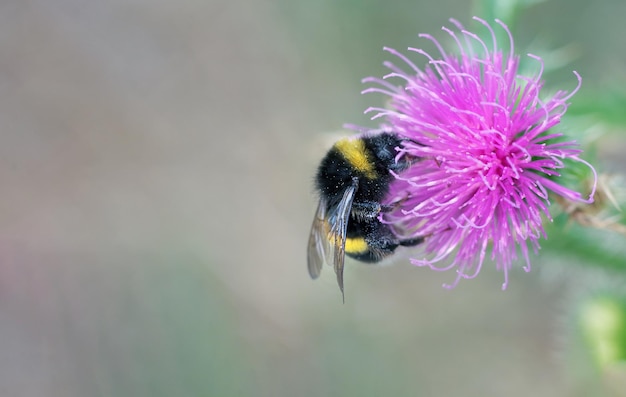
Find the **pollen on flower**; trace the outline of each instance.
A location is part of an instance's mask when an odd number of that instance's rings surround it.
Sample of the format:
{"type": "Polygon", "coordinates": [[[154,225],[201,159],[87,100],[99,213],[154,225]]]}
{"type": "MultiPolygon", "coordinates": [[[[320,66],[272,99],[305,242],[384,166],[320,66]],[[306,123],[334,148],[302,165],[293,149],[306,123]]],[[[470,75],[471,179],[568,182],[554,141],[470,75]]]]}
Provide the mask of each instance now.
{"type": "Polygon", "coordinates": [[[538,64],[538,73],[527,76],[519,74],[519,57],[514,54],[513,38],[505,23],[495,21],[509,36],[506,51],[500,48],[493,28],[482,19],[474,18],[490,32],[490,44],[464,28],[458,21],[450,20],[456,29],[442,28],[456,43],[457,53],[448,52],[432,35],[419,35],[435,44],[439,54],[433,55],[419,48],[408,48],[409,52],[425,57],[426,67],[420,68],[405,55],[389,47],[384,49],[399,59],[405,67],[385,61],[390,73],[381,78],[367,77],[364,82],[372,85],[363,93],[377,92],[390,97],[390,108],[371,107],[366,112],[373,113],[372,119],[384,119],[383,128],[408,139],[399,153],[423,159],[396,177],[386,201],[401,203],[395,211],[383,215],[383,221],[398,227],[404,238],[428,235],[424,257],[410,259],[413,264],[439,270],[457,269],[456,279],[446,287],[454,287],[461,278],[474,278],[489,257],[504,274],[503,290],[508,285],[508,271],[519,255],[524,259],[526,272],[530,270],[529,250],[538,251],[540,237],[546,237],[542,224],[544,217],[551,220],[549,210],[549,192],[577,202],[591,203],[595,189],[588,198],[558,182],[566,159],[585,164],[597,179],[594,168],[578,156],[582,153],[575,141],[564,141],[562,132],[554,131],[567,109],[569,99],[580,89],[581,77],[576,71],[577,86],[571,92],[559,91],[548,97],[541,97],[543,61],[535,55],[527,55],[538,64]]]}

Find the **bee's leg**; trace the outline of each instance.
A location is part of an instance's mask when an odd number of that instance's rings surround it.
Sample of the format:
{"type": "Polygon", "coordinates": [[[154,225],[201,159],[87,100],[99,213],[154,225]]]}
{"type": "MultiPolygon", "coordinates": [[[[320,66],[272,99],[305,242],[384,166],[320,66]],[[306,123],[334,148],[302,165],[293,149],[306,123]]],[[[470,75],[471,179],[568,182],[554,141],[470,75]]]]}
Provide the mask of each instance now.
{"type": "Polygon", "coordinates": [[[399,240],[398,242],[398,245],[403,246],[414,246],[420,244],[424,241],[424,238],[422,237],[419,237],[415,238],[403,240],[399,240]]]}
{"type": "Polygon", "coordinates": [[[390,204],[383,204],[373,201],[366,201],[354,202],[352,206],[352,214],[359,219],[373,219],[377,217],[380,212],[386,213],[391,212],[397,209],[408,197],[408,195],[402,199],[390,204]]]}
{"type": "Polygon", "coordinates": [[[379,230],[379,231],[367,239],[368,245],[368,250],[366,254],[356,258],[362,261],[371,263],[379,261],[392,254],[398,246],[414,246],[423,242],[424,238],[421,237],[417,238],[403,240],[399,240],[388,230],[379,230]]]}
{"type": "Polygon", "coordinates": [[[381,207],[381,212],[388,213],[386,212],[391,212],[397,209],[401,206],[401,204],[405,202],[409,197],[408,192],[407,195],[401,199],[390,204],[382,204],[381,207]]]}
{"type": "Polygon", "coordinates": [[[391,212],[399,208],[402,203],[406,201],[409,197],[408,193],[406,196],[401,199],[390,204],[382,204],[378,202],[374,201],[366,201],[354,202],[352,206],[352,215],[360,219],[368,220],[376,218],[381,212],[386,213],[391,212]]]}
{"type": "Polygon", "coordinates": [[[393,211],[398,208],[401,202],[394,202],[396,203],[388,204],[381,204],[381,208],[380,211],[384,213],[388,213],[393,211]]]}

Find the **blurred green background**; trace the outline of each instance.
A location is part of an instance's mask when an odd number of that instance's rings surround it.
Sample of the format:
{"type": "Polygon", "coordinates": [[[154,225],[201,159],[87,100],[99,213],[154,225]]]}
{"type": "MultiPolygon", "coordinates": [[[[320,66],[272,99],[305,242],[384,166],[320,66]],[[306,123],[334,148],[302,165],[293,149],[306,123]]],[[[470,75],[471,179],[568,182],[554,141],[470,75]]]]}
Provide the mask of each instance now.
{"type": "MultiPolygon", "coordinates": [[[[315,168],[336,131],[346,122],[368,124],[363,109],[384,102],[382,97],[360,95],[362,77],[383,74],[384,45],[402,49],[410,46],[433,48],[416,35],[425,31],[443,39],[440,27],[452,16],[471,28],[472,3],[460,0],[421,1],[343,0],[222,0],[136,1],[26,0],[0,3],[0,184],[0,396],[587,396],[596,383],[586,377],[586,357],[576,352],[570,305],[581,289],[575,260],[548,249],[533,257],[534,270],[528,274],[515,267],[508,291],[501,292],[502,274],[487,265],[478,278],[449,291],[440,287],[455,275],[412,267],[405,261],[393,267],[373,268],[351,262],[347,265],[345,306],[330,268],[315,283],[308,278],[305,262],[306,243],[315,206],[311,183],[315,168]]],[[[550,88],[572,90],[577,83],[570,70],[578,70],[585,81],[579,95],[594,103],[594,94],[626,80],[625,2],[621,0],[554,0],[529,7],[514,24],[517,50],[550,56],[550,49],[562,49],[557,58],[571,61],[562,71],[546,73],[550,88]]],[[[623,173],[625,141],[615,138],[596,148],[605,169],[623,173]]]]}

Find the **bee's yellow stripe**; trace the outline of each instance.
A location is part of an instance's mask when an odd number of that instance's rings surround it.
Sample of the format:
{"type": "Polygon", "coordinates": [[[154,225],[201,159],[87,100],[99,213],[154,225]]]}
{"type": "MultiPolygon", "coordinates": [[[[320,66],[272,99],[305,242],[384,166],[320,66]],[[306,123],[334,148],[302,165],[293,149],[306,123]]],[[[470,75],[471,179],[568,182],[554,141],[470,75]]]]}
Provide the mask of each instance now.
{"type": "Polygon", "coordinates": [[[363,140],[359,139],[342,139],[335,144],[335,146],[345,159],[357,170],[365,175],[368,179],[375,179],[377,175],[372,163],[368,157],[363,140]]]}
{"type": "Polygon", "coordinates": [[[346,238],[345,247],[345,252],[351,254],[357,254],[364,253],[368,251],[368,247],[367,243],[363,237],[358,237],[356,238],[346,238]]]}

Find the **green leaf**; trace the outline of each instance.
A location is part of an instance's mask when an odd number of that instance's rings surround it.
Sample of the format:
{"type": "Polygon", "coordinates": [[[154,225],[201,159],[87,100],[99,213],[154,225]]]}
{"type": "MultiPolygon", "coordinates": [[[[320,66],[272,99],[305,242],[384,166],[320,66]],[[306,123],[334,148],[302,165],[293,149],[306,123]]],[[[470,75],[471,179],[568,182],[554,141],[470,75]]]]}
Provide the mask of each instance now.
{"type": "Polygon", "coordinates": [[[556,252],[562,257],[575,259],[571,262],[582,266],[600,268],[619,274],[626,280],[626,239],[614,232],[594,229],[589,230],[577,225],[570,224],[562,227],[563,220],[568,218],[564,215],[554,220],[556,225],[546,228],[548,239],[541,243],[542,249],[556,252]]]}
{"type": "Polygon", "coordinates": [[[553,224],[545,226],[548,239],[542,243],[542,249],[555,252],[562,257],[569,257],[575,260],[572,262],[587,267],[600,268],[622,277],[626,280],[626,238],[617,233],[605,230],[586,228],[572,222],[567,215],[563,214],[555,218],[553,224]]]}

